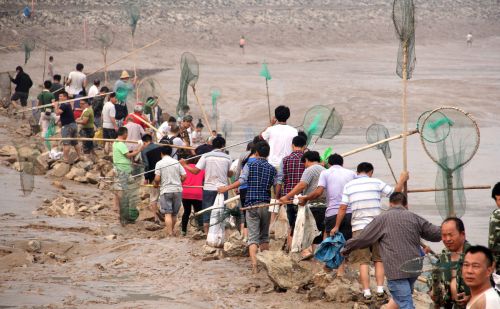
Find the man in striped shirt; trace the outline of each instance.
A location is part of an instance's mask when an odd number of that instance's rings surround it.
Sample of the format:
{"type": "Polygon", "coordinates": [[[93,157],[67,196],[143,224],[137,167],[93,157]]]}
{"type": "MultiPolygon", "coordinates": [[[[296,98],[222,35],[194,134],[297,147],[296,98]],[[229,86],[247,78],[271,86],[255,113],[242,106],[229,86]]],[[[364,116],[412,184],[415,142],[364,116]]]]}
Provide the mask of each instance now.
{"type": "MultiPolygon", "coordinates": [[[[394,192],[401,192],[404,184],[409,178],[407,172],[402,172],[399,180],[395,188],[390,186],[378,179],[372,178],[374,169],[372,164],[367,162],[361,162],[357,168],[357,177],[346,184],[343,191],[342,202],[339,208],[336,225],[332,230],[331,234],[337,232],[349,206],[352,210],[352,215],[351,222],[353,234],[353,238],[357,237],[370,222],[381,213],[381,201],[382,195],[388,197],[394,192]]],[[[371,299],[372,294],[369,288],[369,266],[371,261],[374,262],[377,287],[377,297],[385,297],[385,292],[383,288],[384,278],[384,269],[378,248],[378,242],[367,248],[354,250],[350,256],[353,263],[359,263],[360,281],[362,286],[365,299],[371,299]]]]}

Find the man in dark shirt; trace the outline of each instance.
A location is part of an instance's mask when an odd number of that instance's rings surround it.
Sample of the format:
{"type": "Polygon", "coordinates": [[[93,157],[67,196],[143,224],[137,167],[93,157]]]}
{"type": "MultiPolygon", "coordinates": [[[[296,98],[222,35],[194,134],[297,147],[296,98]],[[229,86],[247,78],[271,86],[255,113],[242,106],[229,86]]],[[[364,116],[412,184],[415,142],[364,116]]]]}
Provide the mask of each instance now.
{"type": "MultiPolygon", "coordinates": [[[[439,242],[441,239],[440,227],[436,226],[419,216],[407,210],[407,201],[406,196],[402,193],[396,192],[391,194],[390,199],[390,209],[386,212],[381,214],[365,227],[359,235],[347,241],[344,248],[341,252],[345,256],[354,250],[368,247],[374,243],[379,242],[380,253],[387,279],[387,285],[396,304],[401,308],[414,308],[412,298],[413,286],[417,278],[415,274],[408,273],[401,271],[401,267],[404,262],[416,258],[420,257],[420,238],[435,242],[439,242]]],[[[393,308],[392,299],[389,307],[393,308]]]]}
{"type": "Polygon", "coordinates": [[[11,98],[12,104],[17,107],[16,101],[17,103],[18,99],[23,107],[27,106],[27,101],[29,94],[29,89],[34,85],[29,75],[24,72],[22,67],[18,66],[16,69],[16,76],[14,79],[9,72],[9,77],[12,83],[16,84],[15,91],[11,98]]]}
{"type": "Polygon", "coordinates": [[[53,77],[52,87],[51,85],[50,90],[50,91],[54,96],[57,102],[59,99],[59,94],[63,92],[64,91],[64,87],[61,83],[61,75],[57,74],[56,73],[53,77]]]}
{"type": "MultiPolygon", "coordinates": [[[[78,128],[74,116],[72,108],[71,103],[68,102],[59,104],[59,102],[68,101],[68,96],[67,92],[63,91],[59,96],[59,101],[53,102],[55,113],[60,117],[61,127],[62,125],[61,134],[62,138],[77,138],[78,128]]],[[[77,161],[80,159],[81,151],[77,140],[63,140],[63,155],[65,163],[70,163],[69,152],[70,154],[70,146],[74,146],[75,149],[78,156],[77,161]]]]}
{"type": "Polygon", "coordinates": [[[106,96],[102,95],[103,94],[109,92],[109,91],[108,87],[104,86],[99,91],[100,96],[97,96],[93,98],[92,103],[92,107],[94,111],[94,120],[96,128],[98,128],[102,127],[102,112],[106,96]]]}

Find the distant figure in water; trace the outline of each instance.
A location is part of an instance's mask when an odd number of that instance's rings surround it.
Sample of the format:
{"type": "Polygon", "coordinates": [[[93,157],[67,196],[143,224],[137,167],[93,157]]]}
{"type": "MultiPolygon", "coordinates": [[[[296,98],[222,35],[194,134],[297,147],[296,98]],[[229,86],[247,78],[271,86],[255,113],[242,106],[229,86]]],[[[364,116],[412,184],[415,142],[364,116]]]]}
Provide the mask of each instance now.
{"type": "Polygon", "coordinates": [[[239,41],[239,45],[242,51],[242,54],[245,54],[245,43],[246,45],[245,37],[242,35],[239,41]]]}
{"type": "Polygon", "coordinates": [[[467,41],[467,47],[472,47],[472,43],[473,39],[472,34],[470,31],[467,35],[466,39],[467,41]]]}

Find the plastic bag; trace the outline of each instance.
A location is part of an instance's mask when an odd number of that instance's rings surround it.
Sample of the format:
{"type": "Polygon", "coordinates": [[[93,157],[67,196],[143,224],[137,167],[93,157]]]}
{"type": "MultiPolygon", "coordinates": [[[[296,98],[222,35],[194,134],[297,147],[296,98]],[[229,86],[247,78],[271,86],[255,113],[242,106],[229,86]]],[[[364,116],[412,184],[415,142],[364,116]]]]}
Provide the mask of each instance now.
{"type": "Polygon", "coordinates": [[[224,236],[225,232],[224,225],[224,220],[217,224],[216,223],[221,220],[218,219],[223,215],[224,209],[224,194],[219,193],[216,197],[214,203],[215,209],[211,210],[210,225],[207,237],[207,245],[217,248],[222,248],[224,244],[224,236]]]}
{"type": "Polygon", "coordinates": [[[332,237],[332,236],[325,239],[318,247],[315,253],[315,258],[320,261],[325,262],[326,266],[331,269],[336,269],[343,263],[344,257],[340,254],[340,250],[343,248],[346,241],[342,233],[338,232],[332,237]]]}
{"type": "Polygon", "coordinates": [[[316,222],[310,209],[307,205],[298,207],[297,218],[295,223],[295,227],[292,242],[291,252],[300,252],[306,249],[312,245],[314,238],[318,236],[321,232],[317,228],[316,222]]]}

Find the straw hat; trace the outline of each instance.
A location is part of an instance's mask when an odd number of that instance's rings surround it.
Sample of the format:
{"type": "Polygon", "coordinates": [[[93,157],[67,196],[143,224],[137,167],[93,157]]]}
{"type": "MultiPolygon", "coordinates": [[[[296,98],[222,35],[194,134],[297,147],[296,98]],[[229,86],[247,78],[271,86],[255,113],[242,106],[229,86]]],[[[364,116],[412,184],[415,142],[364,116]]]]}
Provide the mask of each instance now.
{"type": "Polygon", "coordinates": [[[122,71],[120,78],[121,79],[130,78],[129,74],[128,72],[124,70],[125,71],[122,71]]]}

